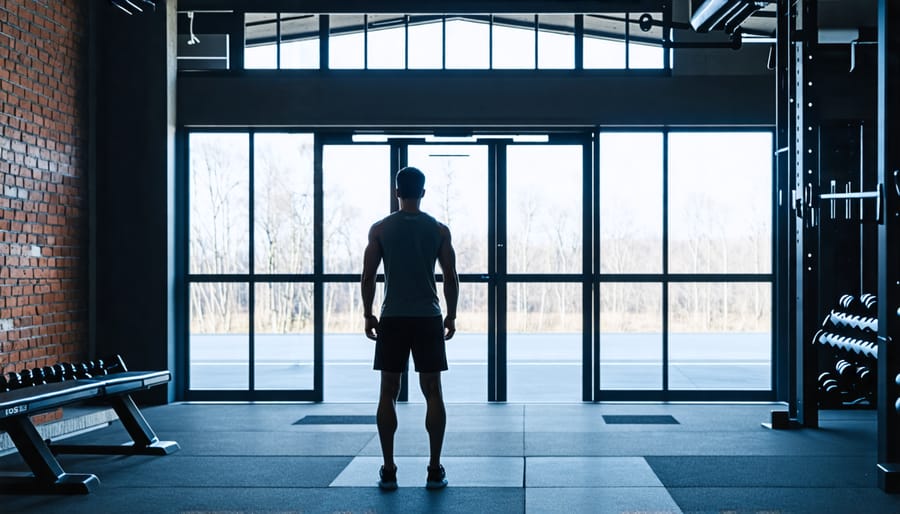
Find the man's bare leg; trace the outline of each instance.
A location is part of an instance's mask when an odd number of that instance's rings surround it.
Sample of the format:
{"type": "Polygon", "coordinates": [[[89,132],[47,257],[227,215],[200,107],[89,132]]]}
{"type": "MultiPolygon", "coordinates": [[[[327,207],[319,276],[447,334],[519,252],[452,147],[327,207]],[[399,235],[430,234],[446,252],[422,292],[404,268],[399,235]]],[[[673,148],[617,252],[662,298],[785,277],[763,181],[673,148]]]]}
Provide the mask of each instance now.
{"type": "Polygon", "coordinates": [[[430,456],[429,467],[435,468],[439,466],[446,423],[446,412],[442,394],[440,371],[439,372],[420,373],[420,386],[426,401],[427,409],[425,423],[429,437],[430,447],[430,456]]]}
{"type": "Polygon", "coordinates": [[[394,445],[394,437],[398,424],[396,410],[396,403],[400,390],[401,373],[382,371],[380,394],[376,417],[377,427],[383,455],[385,469],[390,470],[395,468],[393,449],[394,445]]]}

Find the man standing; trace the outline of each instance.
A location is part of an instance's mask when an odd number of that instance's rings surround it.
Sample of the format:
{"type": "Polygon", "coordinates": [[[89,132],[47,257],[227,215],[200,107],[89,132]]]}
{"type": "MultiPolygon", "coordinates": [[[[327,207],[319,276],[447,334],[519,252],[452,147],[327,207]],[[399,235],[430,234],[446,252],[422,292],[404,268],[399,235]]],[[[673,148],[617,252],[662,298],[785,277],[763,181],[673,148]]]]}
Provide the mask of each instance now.
{"type": "Polygon", "coordinates": [[[381,372],[380,397],[376,416],[384,463],[379,472],[379,488],[390,490],[397,489],[396,468],[393,456],[394,435],[397,428],[396,401],[400,391],[402,371],[406,371],[411,352],[427,407],[425,424],[430,444],[430,459],[427,471],[426,488],[439,489],[448,485],[440,458],[446,422],[446,414],[442,394],[440,372],[448,369],[444,342],[454,336],[459,286],[450,232],[447,227],[419,209],[424,193],[425,175],[418,168],[406,167],[396,173],[396,193],[401,209],[374,224],[369,231],[361,279],[361,289],[364,311],[366,337],[376,341],[374,367],[381,372]],[[385,289],[380,321],[372,312],[376,288],[376,274],[380,261],[384,261],[385,289]],[[435,280],[435,262],[439,262],[443,273],[443,292],[446,303],[446,316],[442,318],[435,280]]]}

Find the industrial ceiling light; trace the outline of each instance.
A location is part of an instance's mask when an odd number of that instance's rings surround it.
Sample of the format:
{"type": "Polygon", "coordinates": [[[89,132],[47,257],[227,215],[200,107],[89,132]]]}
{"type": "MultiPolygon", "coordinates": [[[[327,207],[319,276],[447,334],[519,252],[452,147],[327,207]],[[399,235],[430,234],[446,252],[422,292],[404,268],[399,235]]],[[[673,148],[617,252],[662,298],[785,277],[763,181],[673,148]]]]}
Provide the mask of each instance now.
{"type": "MultiPolygon", "coordinates": [[[[720,29],[732,34],[747,18],[760,9],[767,6],[770,2],[757,0],[704,0],[693,10],[690,22],[696,32],[707,32],[720,29]]],[[[692,3],[696,3],[700,0],[692,0],[692,3]]]]}

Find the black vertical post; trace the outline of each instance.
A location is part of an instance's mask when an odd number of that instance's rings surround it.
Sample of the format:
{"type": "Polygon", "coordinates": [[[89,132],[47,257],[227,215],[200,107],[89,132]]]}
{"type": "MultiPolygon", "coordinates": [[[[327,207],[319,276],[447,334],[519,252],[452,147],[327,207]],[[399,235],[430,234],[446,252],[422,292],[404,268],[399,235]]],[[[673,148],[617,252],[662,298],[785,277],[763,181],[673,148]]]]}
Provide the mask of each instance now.
{"type": "Polygon", "coordinates": [[[600,225],[602,221],[600,217],[601,205],[599,168],[600,154],[600,131],[599,126],[593,133],[594,139],[592,143],[593,157],[591,170],[593,179],[592,190],[594,201],[590,203],[593,207],[592,214],[593,227],[591,248],[593,252],[592,281],[594,289],[593,296],[593,321],[592,325],[593,343],[593,361],[592,366],[594,370],[593,393],[595,401],[601,399],[601,392],[600,327],[601,307],[600,284],[599,278],[601,270],[600,225]]]}
{"type": "MultiPolygon", "coordinates": [[[[387,179],[389,183],[389,212],[392,213],[400,209],[399,200],[395,193],[395,173],[402,167],[408,165],[408,143],[394,143],[391,147],[391,161],[387,179]]],[[[398,401],[407,402],[409,398],[409,374],[408,371],[401,373],[401,385],[398,397],[398,401]]]]}
{"type": "Polygon", "coordinates": [[[900,353],[895,345],[900,341],[900,281],[900,191],[898,184],[900,172],[900,151],[895,143],[898,136],[897,126],[900,121],[900,102],[895,91],[900,83],[900,6],[896,1],[878,0],[878,178],[883,190],[883,216],[878,235],[878,457],[877,471],[879,487],[888,492],[900,492],[900,413],[897,408],[900,403],[900,353]]]}
{"type": "Polygon", "coordinates": [[[245,33],[245,13],[239,9],[232,13],[231,18],[229,40],[229,70],[235,72],[242,72],[244,67],[245,33]]]}
{"type": "Polygon", "coordinates": [[[322,277],[324,266],[324,254],[323,250],[324,232],[323,224],[324,220],[323,162],[324,147],[320,133],[315,133],[314,138],[314,163],[313,178],[314,188],[313,192],[314,240],[314,306],[313,310],[314,338],[313,342],[314,348],[314,393],[315,401],[322,401],[324,397],[324,289],[324,283],[322,277]]]}
{"type": "Polygon", "coordinates": [[[813,428],[818,426],[818,407],[816,374],[818,363],[816,346],[810,344],[819,322],[818,301],[819,260],[818,249],[818,218],[819,212],[817,198],[819,193],[818,172],[818,128],[815,114],[818,108],[813,92],[816,86],[814,74],[817,33],[816,20],[816,0],[805,0],[803,4],[802,39],[794,44],[795,84],[794,110],[795,168],[795,206],[798,217],[796,228],[796,298],[797,320],[795,345],[796,349],[797,411],[798,421],[802,426],[813,428]]]}
{"type": "Polygon", "coordinates": [[[777,26],[775,50],[776,99],[776,127],[774,140],[775,200],[775,233],[773,270],[775,274],[774,318],[775,326],[775,350],[773,371],[776,398],[789,401],[789,416],[796,417],[795,393],[791,379],[792,347],[791,343],[793,310],[793,270],[791,264],[795,255],[793,216],[791,214],[791,178],[790,174],[791,123],[791,103],[793,84],[790,45],[792,21],[790,1],[779,0],[777,8],[777,26]]]}
{"type": "Polygon", "coordinates": [[[488,337],[487,360],[488,364],[487,391],[487,401],[498,401],[497,392],[497,336],[498,332],[497,315],[497,257],[497,247],[496,249],[498,216],[497,203],[497,160],[496,156],[497,150],[497,144],[491,144],[488,148],[488,274],[488,296],[487,300],[488,318],[488,337]]]}
{"type": "Polygon", "coordinates": [[[328,14],[319,14],[319,68],[323,70],[330,69],[329,60],[330,24],[330,19],[328,14]]]}
{"type": "Polygon", "coordinates": [[[594,385],[593,376],[597,371],[592,364],[594,360],[592,329],[593,325],[593,312],[592,303],[594,285],[593,276],[592,225],[593,213],[591,207],[593,203],[593,187],[592,146],[593,142],[588,136],[582,143],[582,190],[583,194],[582,203],[582,314],[582,401],[590,401],[594,400],[594,385]]]}
{"type": "Polygon", "coordinates": [[[507,312],[508,308],[507,299],[507,228],[506,224],[507,214],[507,145],[498,143],[496,154],[496,171],[497,222],[496,259],[497,265],[496,310],[497,335],[496,354],[496,401],[507,401],[507,312]]]}

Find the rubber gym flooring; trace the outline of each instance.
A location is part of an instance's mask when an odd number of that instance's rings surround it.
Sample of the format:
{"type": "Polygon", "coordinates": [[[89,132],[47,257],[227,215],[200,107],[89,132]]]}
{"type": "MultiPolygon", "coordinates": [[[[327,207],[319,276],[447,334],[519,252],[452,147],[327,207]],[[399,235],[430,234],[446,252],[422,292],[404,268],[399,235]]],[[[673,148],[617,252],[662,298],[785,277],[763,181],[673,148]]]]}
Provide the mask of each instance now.
{"type": "MultiPolygon", "coordinates": [[[[428,449],[423,404],[398,405],[400,425],[396,439],[399,491],[382,493],[375,485],[381,450],[373,421],[375,404],[181,404],[146,408],[143,412],[161,439],[178,441],[182,450],[166,457],[61,455],[59,459],[66,472],[97,474],[101,483],[94,493],[81,496],[0,495],[0,511],[14,513],[264,513],[413,513],[417,512],[512,513],[702,512],[707,513],[900,513],[900,495],[887,495],[876,487],[876,417],[874,411],[822,411],[820,429],[773,431],[760,427],[775,405],[670,404],[450,404],[443,460],[450,484],[446,490],[428,491],[424,487],[428,449]]],[[[107,427],[71,438],[67,442],[117,444],[128,440],[118,421],[107,427]]],[[[16,453],[0,458],[0,473],[26,470],[16,453]]]]}

